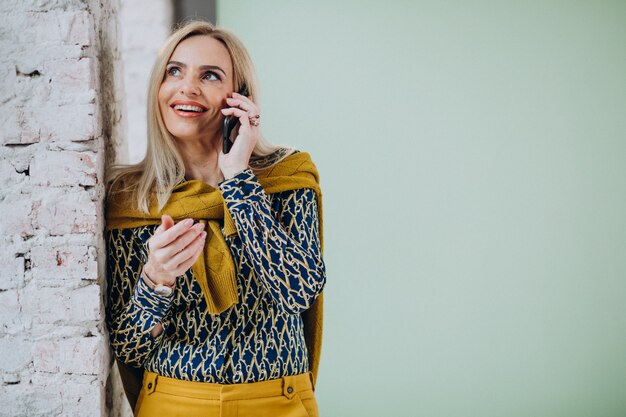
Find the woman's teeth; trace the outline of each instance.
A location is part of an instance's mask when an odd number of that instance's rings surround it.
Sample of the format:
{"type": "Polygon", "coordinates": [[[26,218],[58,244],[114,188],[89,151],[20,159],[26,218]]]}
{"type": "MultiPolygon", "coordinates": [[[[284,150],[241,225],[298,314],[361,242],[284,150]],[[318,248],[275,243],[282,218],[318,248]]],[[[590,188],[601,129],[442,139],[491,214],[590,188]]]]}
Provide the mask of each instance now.
{"type": "Polygon", "coordinates": [[[206,110],[196,106],[190,105],[176,105],[175,104],[174,109],[179,110],[186,111],[201,112],[205,112],[206,110]]]}

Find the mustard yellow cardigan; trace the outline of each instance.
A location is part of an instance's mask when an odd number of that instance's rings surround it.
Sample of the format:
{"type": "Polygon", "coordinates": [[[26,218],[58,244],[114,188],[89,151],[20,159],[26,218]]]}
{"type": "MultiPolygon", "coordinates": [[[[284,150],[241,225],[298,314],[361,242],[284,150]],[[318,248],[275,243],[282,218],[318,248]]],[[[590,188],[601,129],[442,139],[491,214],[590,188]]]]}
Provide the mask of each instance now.
{"type": "MultiPolygon", "coordinates": [[[[237,302],[235,267],[229,250],[220,229],[219,221],[223,219],[225,234],[230,235],[236,233],[234,224],[219,190],[199,180],[190,180],[177,185],[165,207],[159,212],[155,200],[150,208],[150,214],[146,214],[133,207],[131,199],[123,193],[111,192],[107,201],[106,214],[107,223],[106,229],[128,228],[161,223],[161,213],[167,213],[176,221],[182,220],[188,217],[207,223],[207,237],[204,251],[193,266],[194,274],[201,285],[210,314],[218,314],[237,302]]],[[[323,255],[322,193],[319,184],[319,173],[308,152],[296,152],[256,174],[261,185],[268,194],[301,188],[310,188],[316,191],[318,202],[318,211],[320,234],[320,246],[323,255]]],[[[304,325],[305,340],[309,354],[310,369],[316,384],[321,352],[323,321],[323,291],[318,296],[309,309],[301,313],[304,325]]],[[[141,388],[143,369],[133,368],[117,360],[118,366],[127,397],[133,408],[141,388]]]]}

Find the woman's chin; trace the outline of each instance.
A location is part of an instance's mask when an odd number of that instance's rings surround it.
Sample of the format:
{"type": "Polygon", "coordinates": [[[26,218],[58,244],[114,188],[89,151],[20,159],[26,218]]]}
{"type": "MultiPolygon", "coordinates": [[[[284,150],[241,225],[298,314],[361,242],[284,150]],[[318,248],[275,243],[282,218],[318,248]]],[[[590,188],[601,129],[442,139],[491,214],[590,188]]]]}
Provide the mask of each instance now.
{"type": "Polygon", "coordinates": [[[201,126],[195,125],[178,124],[178,123],[173,126],[168,126],[168,132],[178,139],[187,141],[188,140],[193,140],[206,139],[221,136],[221,130],[218,123],[214,126],[206,125],[201,126]]]}
{"type": "Polygon", "coordinates": [[[218,136],[218,132],[214,130],[210,129],[204,129],[200,130],[194,129],[168,129],[169,133],[178,140],[187,142],[190,141],[200,141],[198,140],[206,141],[218,136]]]}

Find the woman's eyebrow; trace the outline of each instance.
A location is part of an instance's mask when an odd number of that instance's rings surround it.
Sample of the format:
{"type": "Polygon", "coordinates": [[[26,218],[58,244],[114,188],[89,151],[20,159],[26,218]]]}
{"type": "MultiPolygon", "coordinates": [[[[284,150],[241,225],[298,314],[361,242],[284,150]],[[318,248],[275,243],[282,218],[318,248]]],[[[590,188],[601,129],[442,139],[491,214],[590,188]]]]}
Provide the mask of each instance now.
{"type": "MultiPolygon", "coordinates": [[[[220,71],[224,74],[224,77],[226,75],[224,70],[218,66],[214,65],[203,65],[198,68],[201,70],[205,70],[209,69],[214,70],[216,69],[220,71]]],[[[169,61],[167,65],[174,64],[172,65],[177,65],[181,67],[186,67],[186,64],[183,63],[178,61],[169,61]]]]}

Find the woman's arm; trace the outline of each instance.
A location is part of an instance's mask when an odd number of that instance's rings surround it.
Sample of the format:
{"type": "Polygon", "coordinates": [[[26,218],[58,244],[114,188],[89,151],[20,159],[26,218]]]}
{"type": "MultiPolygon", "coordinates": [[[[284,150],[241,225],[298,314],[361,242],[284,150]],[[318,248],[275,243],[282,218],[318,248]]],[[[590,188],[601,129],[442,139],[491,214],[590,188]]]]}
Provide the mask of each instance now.
{"type": "Polygon", "coordinates": [[[155,293],[140,276],[142,265],[139,255],[141,239],[135,237],[132,229],[115,230],[107,231],[107,297],[106,318],[112,349],[116,357],[123,362],[134,367],[141,367],[163,337],[161,324],[168,312],[173,296],[165,297],[155,293]]]}
{"type": "Polygon", "coordinates": [[[219,186],[243,243],[244,256],[249,260],[262,284],[277,303],[289,313],[297,314],[309,308],[325,285],[326,277],[325,267],[320,250],[317,198],[315,191],[311,189],[299,189],[280,193],[281,206],[278,213],[279,220],[272,212],[269,198],[250,167],[229,179],[223,180],[219,186]]]}

